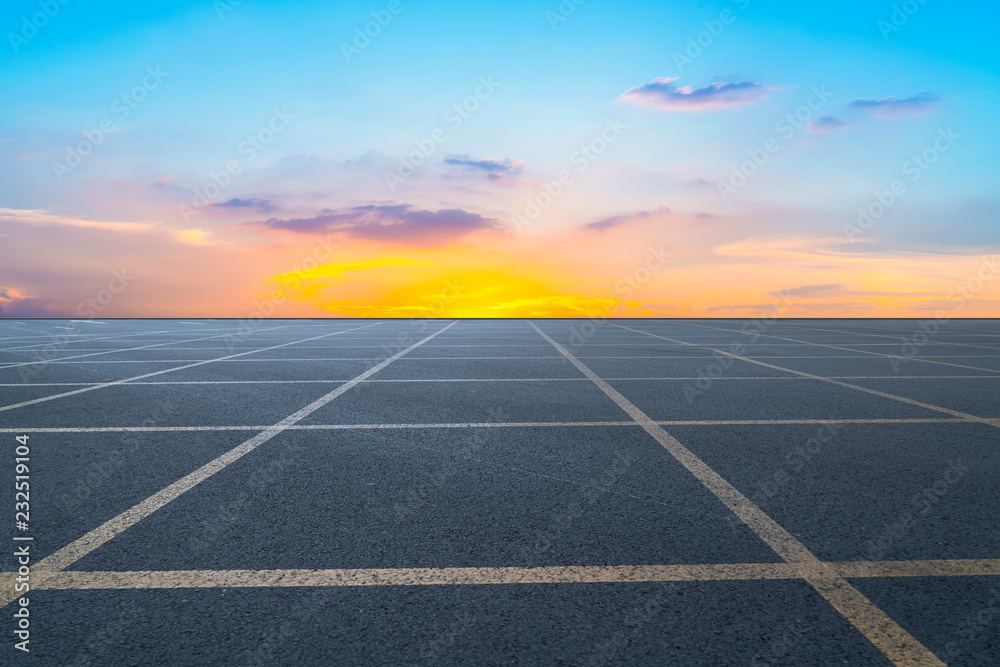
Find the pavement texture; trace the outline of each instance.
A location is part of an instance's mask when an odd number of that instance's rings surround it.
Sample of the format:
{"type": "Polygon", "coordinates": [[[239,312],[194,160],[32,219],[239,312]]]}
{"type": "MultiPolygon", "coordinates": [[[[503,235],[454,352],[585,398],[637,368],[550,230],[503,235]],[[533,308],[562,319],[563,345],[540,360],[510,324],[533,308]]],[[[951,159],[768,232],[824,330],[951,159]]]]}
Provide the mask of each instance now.
{"type": "Polygon", "coordinates": [[[5,554],[0,560],[0,665],[368,665],[372,664],[751,665],[998,665],[1000,649],[1000,321],[952,320],[930,332],[916,320],[93,320],[0,320],[0,442],[4,442],[5,554]],[[29,481],[31,498],[15,497],[16,481],[29,481]]]}

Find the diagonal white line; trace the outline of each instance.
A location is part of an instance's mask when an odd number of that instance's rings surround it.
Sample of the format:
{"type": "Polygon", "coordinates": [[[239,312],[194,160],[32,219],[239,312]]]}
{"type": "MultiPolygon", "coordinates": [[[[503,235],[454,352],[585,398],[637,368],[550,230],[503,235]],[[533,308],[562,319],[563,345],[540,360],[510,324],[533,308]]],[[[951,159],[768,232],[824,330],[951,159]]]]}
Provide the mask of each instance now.
{"type": "MultiPolygon", "coordinates": [[[[293,341],[269,347],[248,351],[213,359],[204,360],[176,367],[82,388],[0,407],[0,411],[6,411],[95,390],[127,383],[133,380],[138,380],[225,360],[265,350],[275,349],[311,340],[337,335],[344,332],[339,331],[301,340],[293,341]]],[[[350,331],[366,328],[380,324],[376,323],[345,330],[350,331]]]]}
{"type": "MultiPolygon", "coordinates": [[[[349,382],[328,393],[170,485],[38,562],[33,571],[41,574],[61,571],[66,568],[200,483],[222,470],[341,395],[367,378],[454,325],[454,322],[372,367],[349,382]]],[[[12,589],[0,591],[0,608],[6,605],[21,595],[12,589]]]]}
{"type": "Polygon", "coordinates": [[[745,357],[717,348],[705,347],[671,338],[634,329],[609,322],[613,326],[631,330],[642,334],[708,350],[750,363],[790,373],[807,378],[813,379],[901,402],[961,418],[965,420],[983,423],[993,426],[1000,426],[1000,422],[994,418],[986,418],[892,394],[845,382],[767,363],[751,358],[745,357]]]}
{"type": "MultiPolygon", "coordinates": [[[[221,334],[177,341],[171,341],[151,344],[142,346],[104,351],[58,358],[9,364],[3,365],[0,369],[41,364],[58,363],[66,360],[83,358],[119,352],[124,352],[147,349],[165,346],[175,343],[180,343],[195,342],[201,340],[207,340],[234,335],[237,331],[228,331],[230,332],[221,334]]],[[[287,328],[288,325],[282,325],[277,327],[270,327],[266,329],[262,329],[258,332],[287,328]]]]}
{"type": "MultiPolygon", "coordinates": [[[[95,336],[88,334],[80,334],[89,337],[68,341],[68,343],[88,343],[93,341],[106,340],[115,340],[132,337],[141,336],[143,337],[163,333],[169,333],[169,330],[111,335],[105,336],[95,336]]],[[[0,352],[25,352],[40,351],[33,348],[36,348],[57,345],[53,340],[54,335],[50,332],[43,337],[50,339],[47,342],[35,343],[2,349],[0,352]]],[[[58,334],[63,337],[77,336],[77,334],[58,334]]]]}
{"type": "MultiPolygon", "coordinates": [[[[157,334],[164,334],[181,337],[181,339],[170,339],[152,344],[136,347],[111,349],[101,348],[76,348],[65,351],[69,352],[80,351],[97,351],[101,354],[106,354],[153,348],[227,337],[243,335],[239,329],[229,328],[214,328],[199,330],[167,330],[109,336],[94,338],[94,337],[69,341],[74,344],[85,343],[98,340],[113,339],[132,336],[140,336],[147,337],[157,334]],[[203,336],[196,338],[182,338],[196,331],[202,333],[219,331],[224,332],[217,335],[203,336]]],[[[0,352],[14,352],[27,353],[45,351],[30,349],[50,347],[55,344],[50,340],[49,342],[33,344],[22,348],[11,348],[0,350],[0,352]]],[[[70,357],[61,357],[57,359],[48,359],[18,364],[8,364],[2,367],[10,367],[35,363],[57,363],[62,360],[96,355],[78,355],[70,357]]],[[[286,329],[294,325],[286,324],[258,330],[255,334],[281,329],[286,329]]],[[[187,348],[179,347],[168,349],[191,350],[220,349],[234,349],[230,347],[211,348],[207,347],[197,347],[187,348]]],[[[302,325],[314,327],[321,325],[302,325]]],[[[350,346],[332,346],[336,347],[352,347],[350,346]]]]}
{"type": "Polygon", "coordinates": [[[795,565],[800,575],[875,646],[897,665],[945,665],[938,658],[833,569],[816,556],[802,543],[642,411],[533,323],[529,324],[642,427],[785,561],[795,565]]]}
{"type": "MultiPolygon", "coordinates": [[[[847,351],[861,352],[863,354],[881,357],[886,359],[890,359],[891,355],[844,347],[823,343],[818,343],[778,336],[770,334],[758,333],[756,335],[797,343],[802,343],[807,345],[847,351]]],[[[990,369],[927,359],[913,357],[908,360],[924,363],[928,363],[968,369],[1000,374],[1000,370],[994,369],[990,369]]],[[[722,331],[732,331],[732,330],[698,324],[690,325],[722,331]]]]}
{"type": "MultiPolygon", "coordinates": [[[[819,331],[875,337],[888,338],[899,340],[899,337],[886,334],[880,334],[865,332],[847,332],[837,329],[817,328],[811,329],[794,327],[787,324],[783,324],[792,330],[806,332],[819,331]]],[[[935,344],[953,345],[957,346],[996,350],[1000,349],[996,346],[946,341],[935,338],[935,344]]],[[[998,335],[985,333],[967,334],[972,335],[994,337],[998,335]]],[[[914,333],[913,331],[899,332],[903,336],[914,333]]]]}
{"type": "MultiPolygon", "coordinates": [[[[0,340],[13,340],[13,338],[50,339],[44,342],[36,342],[11,348],[0,349],[0,352],[19,351],[26,352],[36,348],[52,345],[52,337],[67,339],[68,343],[76,344],[104,340],[110,340],[134,337],[148,337],[161,334],[181,336],[186,335],[187,331],[167,329],[163,330],[145,331],[107,335],[98,335],[94,333],[72,334],[59,334],[55,336],[50,330],[44,334],[39,334],[28,337],[13,337],[6,339],[0,338],[0,340]]],[[[232,331],[225,328],[212,328],[212,329],[201,330],[205,332],[224,331],[232,331]]],[[[19,342],[28,343],[28,341],[16,341],[19,342]]]]}

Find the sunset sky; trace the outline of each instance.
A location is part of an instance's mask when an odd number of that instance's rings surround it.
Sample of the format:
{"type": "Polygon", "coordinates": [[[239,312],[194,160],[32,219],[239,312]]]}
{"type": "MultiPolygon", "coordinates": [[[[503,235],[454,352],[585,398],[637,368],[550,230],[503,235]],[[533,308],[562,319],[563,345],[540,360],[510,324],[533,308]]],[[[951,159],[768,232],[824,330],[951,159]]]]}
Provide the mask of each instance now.
{"type": "Polygon", "coordinates": [[[1000,134],[996,5],[979,2],[843,2],[832,4],[776,1],[654,2],[583,0],[487,3],[395,0],[366,3],[212,0],[89,3],[82,0],[15,1],[0,9],[0,315],[9,317],[488,316],[935,316],[996,316],[1000,310],[1000,134]]]}

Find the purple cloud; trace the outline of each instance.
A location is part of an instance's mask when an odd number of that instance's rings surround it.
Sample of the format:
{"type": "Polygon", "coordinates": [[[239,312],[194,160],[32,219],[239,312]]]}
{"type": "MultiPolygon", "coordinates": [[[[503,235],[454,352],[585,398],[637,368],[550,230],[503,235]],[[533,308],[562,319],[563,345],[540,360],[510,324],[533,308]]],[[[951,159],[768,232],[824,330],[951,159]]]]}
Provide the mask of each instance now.
{"type": "Polygon", "coordinates": [[[245,199],[237,198],[233,198],[224,202],[212,204],[212,207],[219,208],[252,208],[265,213],[273,211],[276,208],[269,199],[259,198],[249,198],[245,199]]]}
{"type": "Polygon", "coordinates": [[[728,109],[746,105],[766,96],[771,88],[755,82],[713,83],[702,88],[678,87],[673,83],[678,79],[661,77],[641,86],[635,87],[625,92],[619,99],[631,101],[637,104],[668,110],[678,110],[695,111],[707,109],[728,109]]]}
{"type": "Polygon", "coordinates": [[[922,92],[909,98],[899,99],[892,97],[886,97],[879,100],[864,98],[856,99],[850,103],[849,107],[867,112],[874,116],[887,119],[892,119],[922,115],[931,111],[933,106],[939,102],[940,98],[930,92],[922,92]]]}
{"type": "Polygon", "coordinates": [[[516,173],[522,171],[525,166],[525,162],[515,160],[496,158],[486,158],[479,160],[470,159],[468,154],[447,155],[443,162],[446,164],[485,171],[491,176],[509,173],[516,173]]]}
{"type": "Polygon", "coordinates": [[[850,124],[832,116],[823,116],[808,122],[805,127],[805,131],[812,134],[829,134],[844,129],[850,124]]]}
{"type": "Polygon", "coordinates": [[[500,231],[504,229],[502,221],[459,209],[443,209],[436,211],[416,209],[406,204],[388,204],[358,206],[340,210],[324,209],[319,215],[309,218],[294,218],[288,219],[274,218],[244,224],[303,233],[338,232],[358,239],[387,241],[425,245],[448,242],[476,231],[500,231]]]}
{"type": "Polygon", "coordinates": [[[22,297],[11,294],[7,288],[0,288],[0,317],[65,317],[70,314],[51,309],[56,300],[49,298],[22,297]]]}
{"type": "Polygon", "coordinates": [[[671,213],[670,209],[666,207],[661,206],[653,211],[642,211],[605,218],[589,224],[585,225],[586,229],[591,229],[599,231],[603,231],[635,220],[647,218],[654,215],[667,215],[671,213]]]}

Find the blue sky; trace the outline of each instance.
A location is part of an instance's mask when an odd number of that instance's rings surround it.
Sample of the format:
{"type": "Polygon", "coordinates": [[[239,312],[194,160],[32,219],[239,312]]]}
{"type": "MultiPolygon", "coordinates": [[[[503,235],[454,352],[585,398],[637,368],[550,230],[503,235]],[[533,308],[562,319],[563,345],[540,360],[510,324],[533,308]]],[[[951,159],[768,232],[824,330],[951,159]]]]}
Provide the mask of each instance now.
{"type": "MultiPolygon", "coordinates": [[[[517,2],[495,3],[161,2],[10,2],[1,13],[5,42],[0,48],[0,207],[15,227],[18,211],[41,211],[70,220],[144,222],[218,248],[257,248],[263,257],[277,246],[306,245],[306,237],[263,237],[254,218],[309,219],[323,211],[392,202],[428,210],[459,210],[508,223],[563,169],[574,169],[574,183],[526,232],[532,234],[568,233],[609,216],[637,216],[664,208],[684,218],[681,236],[692,254],[760,238],[832,239],[897,178],[906,180],[906,191],[865,235],[857,254],[919,252],[978,257],[997,246],[997,156],[998,58],[991,34],[999,10],[983,3],[763,2],[517,2]],[[199,211],[194,224],[178,210],[230,160],[242,161],[241,142],[268,125],[276,109],[292,119],[221,192],[216,202],[268,200],[263,206],[199,211]],[[439,127],[448,135],[398,189],[386,188],[386,173],[439,127]],[[108,118],[115,129],[61,181],[53,164],[108,118]],[[573,153],[597,137],[610,118],[626,128],[582,174],[573,167],[573,153]],[[780,146],[737,191],[721,197],[719,184],[771,139],[780,146]],[[498,85],[458,127],[449,126],[444,112],[476,92],[482,76],[498,85]],[[785,136],[778,123],[808,102],[815,88],[830,96],[808,112],[808,120],[828,120],[785,136]],[[933,146],[942,131],[955,138],[916,181],[903,174],[908,160],[933,146]],[[344,48],[374,13],[392,18],[367,45],[345,59],[344,48]],[[122,119],[120,99],[148,79],[149,70],[164,73],[122,119]],[[455,155],[517,164],[500,175],[447,159],[455,155]],[[756,98],[734,101],[717,96],[712,86],[758,85],[756,98]],[[34,32],[25,25],[47,9],[51,16],[34,32]],[[700,37],[702,51],[686,51],[700,37]],[[701,94],[713,105],[692,103],[701,94]],[[709,228],[711,216],[727,222],[709,228]]],[[[0,287],[65,307],[77,296],[26,267],[0,287]]],[[[390,251],[344,244],[344,261],[390,251]]],[[[54,236],[60,225],[54,217],[44,223],[54,236]]],[[[98,270],[81,258],[80,273],[98,270]]],[[[465,236],[449,240],[453,246],[470,243],[465,236]]],[[[244,275],[241,290],[256,279],[244,275]]]]}

